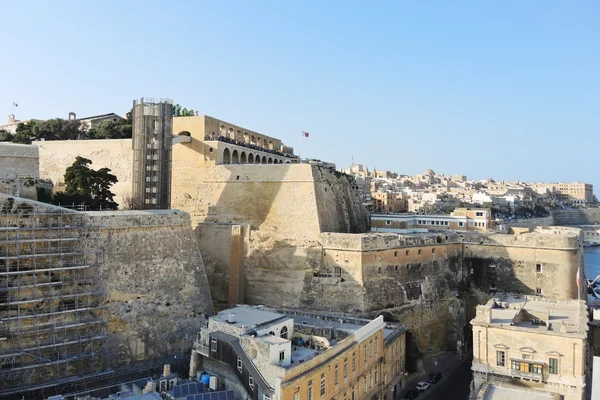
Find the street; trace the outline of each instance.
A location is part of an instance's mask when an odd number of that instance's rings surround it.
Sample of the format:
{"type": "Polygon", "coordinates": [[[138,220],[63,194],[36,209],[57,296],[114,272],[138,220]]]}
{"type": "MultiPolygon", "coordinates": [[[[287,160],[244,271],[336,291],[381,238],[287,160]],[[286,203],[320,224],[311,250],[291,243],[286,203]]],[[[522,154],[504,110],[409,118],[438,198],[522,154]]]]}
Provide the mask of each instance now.
{"type": "MultiPolygon", "coordinates": [[[[453,353],[447,353],[424,361],[424,365],[426,373],[437,372],[442,372],[442,380],[436,383],[431,385],[427,391],[421,393],[418,399],[436,400],[440,399],[467,400],[469,396],[470,388],[470,384],[472,379],[471,368],[471,357],[462,360],[453,353]]],[[[410,380],[404,389],[399,392],[397,400],[403,399],[405,394],[409,389],[413,389],[418,382],[427,380],[427,375],[421,375],[410,380]]]]}

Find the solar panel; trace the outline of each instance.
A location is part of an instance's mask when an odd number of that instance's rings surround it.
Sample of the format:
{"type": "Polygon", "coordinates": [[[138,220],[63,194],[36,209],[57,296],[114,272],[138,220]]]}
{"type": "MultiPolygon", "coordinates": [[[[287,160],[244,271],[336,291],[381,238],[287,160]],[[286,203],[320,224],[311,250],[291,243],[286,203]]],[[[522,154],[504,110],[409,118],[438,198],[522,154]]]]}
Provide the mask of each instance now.
{"type": "Polygon", "coordinates": [[[181,387],[179,386],[175,386],[173,389],[174,395],[177,399],[177,397],[181,397],[182,393],[181,395],[181,387]]]}
{"type": "Polygon", "coordinates": [[[181,394],[185,396],[187,396],[189,394],[188,387],[187,385],[182,385],[181,388],[181,394]]]}
{"type": "Polygon", "coordinates": [[[227,400],[235,400],[234,392],[231,390],[227,391],[226,392],[227,400]]]}
{"type": "Polygon", "coordinates": [[[224,391],[222,392],[217,393],[219,394],[219,400],[227,400],[227,396],[225,392],[224,391]]]}
{"type": "Polygon", "coordinates": [[[204,385],[201,383],[197,383],[198,391],[198,393],[204,393],[205,391],[204,385]]]}
{"type": "Polygon", "coordinates": [[[188,395],[186,398],[186,400],[195,400],[194,397],[194,395],[188,395]]]}

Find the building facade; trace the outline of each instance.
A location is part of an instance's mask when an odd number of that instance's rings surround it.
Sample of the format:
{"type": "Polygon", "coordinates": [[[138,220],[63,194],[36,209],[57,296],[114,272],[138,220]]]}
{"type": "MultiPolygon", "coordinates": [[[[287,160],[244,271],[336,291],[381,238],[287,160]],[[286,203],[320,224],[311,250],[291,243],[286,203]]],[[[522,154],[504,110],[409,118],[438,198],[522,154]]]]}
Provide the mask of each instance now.
{"type": "Polygon", "coordinates": [[[298,310],[283,310],[237,305],[210,318],[207,326],[202,329],[192,352],[190,376],[202,371],[219,376],[226,388],[236,391],[236,396],[257,400],[274,399],[298,400],[335,399],[358,400],[376,396],[381,399],[392,399],[394,391],[400,390],[404,370],[406,345],[405,338],[406,328],[398,324],[386,324],[381,316],[372,321],[325,313],[316,313],[298,310]]]}
{"type": "Polygon", "coordinates": [[[393,214],[372,214],[371,219],[371,230],[375,232],[389,232],[404,233],[411,230],[417,232],[427,229],[446,229],[460,231],[482,231],[493,230],[496,226],[492,216],[491,210],[486,208],[477,208],[473,209],[465,208],[459,208],[448,215],[393,214]]]}
{"type": "Polygon", "coordinates": [[[554,300],[532,296],[512,295],[503,294],[496,296],[485,305],[477,306],[477,315],[471,322],[473,329],[473,351],[474,397],[485,398],[490,385],[500,385],[553,394],[565,400],[583,400],[585,396],[585,377],[587,369],[587,315],[585,302],[578,300],[554,300]]]}

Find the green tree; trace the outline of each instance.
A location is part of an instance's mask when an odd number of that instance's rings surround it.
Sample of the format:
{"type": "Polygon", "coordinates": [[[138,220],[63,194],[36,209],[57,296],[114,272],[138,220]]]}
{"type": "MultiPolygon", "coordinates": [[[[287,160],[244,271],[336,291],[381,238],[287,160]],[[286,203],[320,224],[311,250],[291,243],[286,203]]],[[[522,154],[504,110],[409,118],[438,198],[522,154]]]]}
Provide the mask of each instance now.
{"type": "Polygon", "coordinates": [[[80,120],[66,120],[59,118],[55,119],[52,119],[39,123],[38,131],[36,135],[37,139],[50,140],[76,140],[82,132],[80,120]]]}
{"type": "Polygon", "coordinates": [[[519,218],[529,218],[536,214],[535,213],[533,209],[528,207],[522,206],[524,207],[519,207],[514,211],[514,215],[518,217],[519,218]]]}
{"type": "Polygon", "coordinates": [[[38,138],[38,123],[34,121],[31,121],[27,123],[20,123],[17,125],[16,132],[12,141],[14,143],[31,144],[32,140],[38,138]]]}
{"type": "Polygon", "coordinates": [[[174,117],[185,116],[194,116],[196,112],[192,109],[182,108],[182,106],[178,104],[177,104],[173,106],[173,115],[174,117]]]}
{"type": "Polygon", "coordinates": [[[535,205],[534,209],[533,209],[535,216],[540,217],[544,217],[549,215],[549,213],[546,208],[540,205],[535,205]]]}
{"type": "Polygon", "coordinates": [[[98,170],[91,169],[89,166],[92,162],[91,160],[78,156],[73,164],[67,168],[64,176],[66,185],[65,191],[54,194],[54,203],[63,204],[86,204],[90,209],[95,210],[117,209],[118,205],[114,200],[114,194],[110,190],[111,186],[118,181],[115,175],[110,174],[110,169],[106,168],[102,168],[98,170]]]}
{"type": "Polygon", "coordinates": [[[9,132],[5,130],[0,130],[0,142],[10,142],[14,139],[14,135],[9,132]]]}

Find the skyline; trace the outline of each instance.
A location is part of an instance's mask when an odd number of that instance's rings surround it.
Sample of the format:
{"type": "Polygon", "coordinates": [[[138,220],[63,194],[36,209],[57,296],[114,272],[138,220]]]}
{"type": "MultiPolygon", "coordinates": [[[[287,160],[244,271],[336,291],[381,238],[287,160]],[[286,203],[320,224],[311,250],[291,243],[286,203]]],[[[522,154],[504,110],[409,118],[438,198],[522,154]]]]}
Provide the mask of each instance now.
{"type": "Polygon", "coordinates": [[[5,78],[0,103],[6,119],[13,101],[20,105],[14,110],[18,119],[67,117],[69,110],[81,116],[109,113],[125,114],[134,99],[144,96],[169,97],[183,106],[283,140],[299,152],[302,130],[311,133],[303,142],[303,156],[335,162],[340,169],[348,167],[354,154],[355,163],[411,175],[430,169],[447,175],[462,174],[474,179],[564,182],[581,181],[598,185],[595,139],[600,123],[598,109],[600,46],[598,41],[600,6],[587,0],[568,5],[508,2],[499,5],[472,3],[425,5],[384,3],[378,8],[336,2],[326,3],[281,4],[276,2],[213,4],[182,1],[167,8],[156,2],[103,3],[103,7],[66,1],[59,6],[42,2],[4,5],[8,18],[0,28],[0,33],[10,38],[10,58],[0,66],[5,78]]]}

